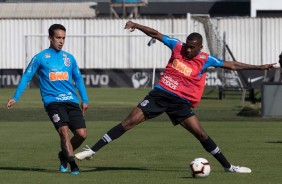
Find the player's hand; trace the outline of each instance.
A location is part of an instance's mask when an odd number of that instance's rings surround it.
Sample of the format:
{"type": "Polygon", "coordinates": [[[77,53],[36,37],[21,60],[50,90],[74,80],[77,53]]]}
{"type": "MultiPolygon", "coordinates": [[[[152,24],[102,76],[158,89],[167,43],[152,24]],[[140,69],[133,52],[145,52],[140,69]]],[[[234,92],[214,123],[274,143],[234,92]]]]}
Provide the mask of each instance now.
{"type": "Polygon", "coordinates": [[[275,67],[273,66],[277,64],[275,63],[271,63],[273,64],[269,64],[261,65],[261,70],[269,70],[275,67]]]}
{"type": "Polygon", "coordinates": [[[135,23],[131,21],[128,21],[125,26],[124,29],[126,29],[130,31],[131,32],[133,32],[135,29],[135,23]]]}
{"type": "Polygon", "coordinates": [[[6,108],[8,109],[12,108],[12,104],[13,105],[17,102],[13,99],[9,99],[7,103],[6,108]]]}
{"type": "Polygon", "coordinates": [[[86,111],[88,108],[88,104],[82,103],[81,104],[82,114],[84,115],[86,111]]]}

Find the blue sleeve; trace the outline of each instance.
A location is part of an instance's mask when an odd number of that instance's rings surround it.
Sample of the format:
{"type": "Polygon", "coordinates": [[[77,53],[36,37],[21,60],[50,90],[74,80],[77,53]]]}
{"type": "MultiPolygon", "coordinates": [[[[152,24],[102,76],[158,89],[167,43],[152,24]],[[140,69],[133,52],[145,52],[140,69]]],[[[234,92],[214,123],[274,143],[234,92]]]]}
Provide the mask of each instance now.
{"type": "Polygon", "coordinates": [[[14,94],[13,99],[16,101],[18,101],[23,92],[32,78],[36,72],[40,65],[40,63],[35,56],[30,62],[28,66],[23,74],[21,79],[14,94]]]}
{"type": "Polygon", "coordinates": [[[177,43],[181,41],[178,41],[180,40],[173,38],[168,37],[170,36],[164,35],[162,39],[162,42],[172,50],[173,50],[177,43]]]}
{"type": "Polygon", "coordinates": [[[81,97],[82,101],[82,103],[88,104],[89,103],[87,94],[83,79],[79,68],[77,64],[75,59],[74,58],[74,62],[72,70],[73,78],[76,86],[81,97]]]}
{"type": "Polygon", "coordinates": [[[216,67],[221,67],[223,64],[223,60],[222,60],[211,55],[209,55],[207,60],[204,65],[203,70],[204,70],[211,66],[216,67]]]}

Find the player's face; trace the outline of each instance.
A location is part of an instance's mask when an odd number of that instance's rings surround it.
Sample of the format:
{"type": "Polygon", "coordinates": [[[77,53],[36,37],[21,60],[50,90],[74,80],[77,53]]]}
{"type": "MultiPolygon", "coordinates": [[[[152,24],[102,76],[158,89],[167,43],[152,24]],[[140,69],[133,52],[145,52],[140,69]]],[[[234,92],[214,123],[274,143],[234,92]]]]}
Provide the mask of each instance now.
{"type": "Polygon", "coordinates": [[[188,59],[192,59],[193,57],[197,56],[200,51],[202,48],[203,47],[201,43],[200,43],[196,40],[188,40],[186,43],[185,47],[186,51],[186,55],[188,59]]]}
{"type": "Polygon", "coordinates": [[[59,29],[55,29],[57,30],[54,30],[54,34],[51,38],[49,35],[50,45],[50,47],[57,51],[60,51],[63,47],[65,39],[65,31],[59,29]]]}

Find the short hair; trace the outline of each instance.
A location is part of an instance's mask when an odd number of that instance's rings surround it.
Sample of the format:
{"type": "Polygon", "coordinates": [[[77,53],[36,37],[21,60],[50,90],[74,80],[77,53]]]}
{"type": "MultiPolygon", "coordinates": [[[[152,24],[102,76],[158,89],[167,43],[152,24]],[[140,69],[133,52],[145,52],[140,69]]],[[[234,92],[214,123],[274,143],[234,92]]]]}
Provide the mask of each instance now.
{"type": "Polygon", "coordinates": [[[201,34],[194,32],[189,35],[188,36],[186,40],[186,44],[188,41],[194,41],[195,40],[199,42],[201,45],[203,43],[203,39],[201,34]]]}
{"type": "Polygon", "coordinates": [[[66,31],[66,29],[63,25],[59,24],[53,24],[53,26],[52,24],[48,30],[49,34],[50,37],[54,36],[54,30],[59,30],[57,29],[61,30],[66,31]]]}

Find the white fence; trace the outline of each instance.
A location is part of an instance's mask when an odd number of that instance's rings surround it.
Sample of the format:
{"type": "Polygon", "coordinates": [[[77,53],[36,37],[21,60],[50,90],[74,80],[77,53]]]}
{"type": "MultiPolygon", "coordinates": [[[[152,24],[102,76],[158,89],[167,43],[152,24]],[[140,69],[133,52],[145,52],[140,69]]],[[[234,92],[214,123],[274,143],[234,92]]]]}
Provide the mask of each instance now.
{"type": "MultiPolygon", "coordinates": [[[[6,69],[25,68],[27,64],[33,55],[49,46],[49,42],[47,36],[49,26],[54,23],[61,23],[67,28],[67,36],[64,49],[75,56],[81,68],[151,68],[154,66],[161,68],[165,66],[170,56],[170,50],[159,42],[149,47],[147,43],[151,39],[139,31],[129,33],[123,29],[127,19],[23,19],[0,19],[0,69],[6,69]]],[[[278,18],[214,18],[213,22],[221,39],[226,34],[226,42],[229,46],[237,60],[252,64],[260,64],[277,62],[280,53],[282,49],[281,36],[282,38],[282,19],[278,18]]],[[[201,33],[206,41],[206,35],[203,25],[189,16],[185,19],[144,19],[132,20],[137,22],[154,28],[164,34],[171,35],[185,41],[187,35],[191,32],[195,31],[201,33]]],[[[203,50],[209,52],[209,49],[205,41],[203,50]]],[[[227,54],[226,59],[231,59],[227,54]]]]}

